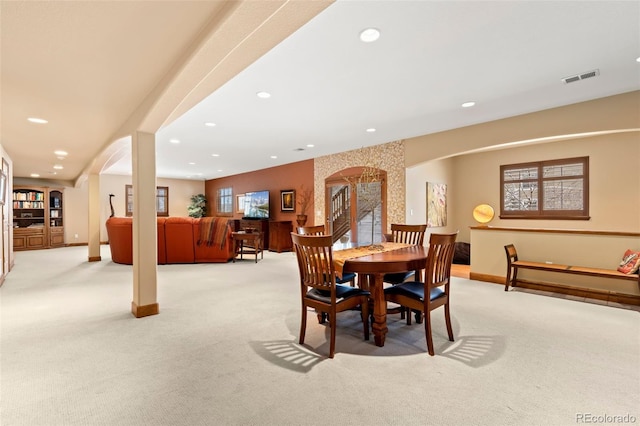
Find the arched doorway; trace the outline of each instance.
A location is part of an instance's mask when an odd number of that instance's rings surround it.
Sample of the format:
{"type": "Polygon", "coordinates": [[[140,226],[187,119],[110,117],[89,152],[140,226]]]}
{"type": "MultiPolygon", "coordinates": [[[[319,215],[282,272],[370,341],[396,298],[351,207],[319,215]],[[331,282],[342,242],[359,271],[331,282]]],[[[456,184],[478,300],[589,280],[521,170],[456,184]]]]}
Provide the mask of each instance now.
{"type": "Polygon", "coordinates": [[[354,167],[342,170],[325,179],[325,206],[326,228],[334,236],[334,242],[338,241],[344,245],[348,244],[362,246],[381,242],[383,232],[386,228],[387,214],[386,210],[387,176],[386,171],[371,167],[354,167]]]}

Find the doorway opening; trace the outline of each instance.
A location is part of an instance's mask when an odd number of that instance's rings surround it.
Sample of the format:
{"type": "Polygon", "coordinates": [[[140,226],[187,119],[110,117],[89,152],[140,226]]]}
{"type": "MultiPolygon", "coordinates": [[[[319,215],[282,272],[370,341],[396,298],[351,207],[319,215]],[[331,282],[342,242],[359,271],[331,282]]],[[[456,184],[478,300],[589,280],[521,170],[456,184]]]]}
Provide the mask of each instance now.
{"type": "Polygon", "coordinates": [[[355,167],[340,171],[325,179],[325,210],[327,221],[326,228],[333,236],[333,240],[337,248],[369,245],[381,242],[386,224],[386,171],[370,167],[355,167]]]}

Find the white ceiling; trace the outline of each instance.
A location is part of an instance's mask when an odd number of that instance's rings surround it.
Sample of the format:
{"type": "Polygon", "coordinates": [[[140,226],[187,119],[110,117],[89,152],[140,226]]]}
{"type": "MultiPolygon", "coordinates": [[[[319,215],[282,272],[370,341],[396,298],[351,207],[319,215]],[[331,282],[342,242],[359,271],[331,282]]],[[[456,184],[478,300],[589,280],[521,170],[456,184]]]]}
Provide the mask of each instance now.
{"type": "MultiPolygon", "coordinates": [[[[156,133],[157,176],[174,178],[210,179],[564,105],[640,89],[640,1],[500,1],[336,1],[295,32],[295,25],[280,34],[284,40],[263,56],[253,53],[256,61],[214,91],[200,103],[175,119],[181,110],[201,99],[193,94],[204,87],[199,80],[180,93],[190,98],[161,117],[168,122],[156,133]],[[357,36],[367,26],[379,29],[382,37],[374,43],[362,43],[357,36]],[[600,76],[565,85],[561,78],[598,69],[600,76]],[[255,93],[268,90],[272,98],[259,100],[255,93]],[[476,101],[476,107],[461,109],[464,101],[476,101]],[[204,122],[215,122],[215,127],[205,127],[204,122]]],[[[139,106],[198,33],[192,29],[208,28],[212,16],[219,16],[222,2],[157,2],[134,2],[142,10],[118,9],[131,2],[51,2],[65,4],[65,13],[52,14],[47,3],[38,2],[38,7],[15,6],[2,1],[2,144],[12,157],[16,177],[38,172],[45,178],[56,160],[51,151],[58,148],[70,151],[64,165],[69,174],[54,177],[75,182],[139,106]],[[56,94],[56,79],[66,72],[73,76],[75,87],[56,94]],[[91,78],[99,67],[114,70],[113,81],[98,81],[91,78]],[[26,117],[50,114],[50,124],[37,126],[27,122],[26,117]],[[87,38],[86,50],[72,50],[78,39],[87,38]],[[138,22],[144,22],[148,33],[134,30],[138,22]],[[29,109],[39,101],[52,109],[29,109]],[[46,48],[33,46],[46,40],[46,48]],[[68,12],[74,8],[82,9],[80,14],[68,12]],[[31,57],[32,49],[43,57],[31,57]]],[[[103,173],[130,174],[130,157],[121,153],[111,158],[113,164],[103,173]]],[[[301,25],[323,7],[297,18],[301,25]]],[[[247,8],[258,8],[258,2],[247,2],[247,8]]],[[[293,16],[285,14],[283,20],[293,22],[293,16]]]]}

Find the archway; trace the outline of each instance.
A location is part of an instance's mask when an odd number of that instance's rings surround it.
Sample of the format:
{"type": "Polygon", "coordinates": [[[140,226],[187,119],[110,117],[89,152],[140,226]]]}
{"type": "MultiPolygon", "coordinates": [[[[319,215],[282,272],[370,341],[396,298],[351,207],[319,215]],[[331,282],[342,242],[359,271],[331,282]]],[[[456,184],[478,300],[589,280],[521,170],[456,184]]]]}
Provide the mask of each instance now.
{"type": "Polygon", "coordinates": [[[387,214],[386,208],[387,190],[387,173],[383,170],[367,166],[344,169],[330,176],[325,179],[325,206],[326,228],[333,236],[334,242],[339,241],[344,245],[367,245],[381,242],[383,233],[386,228],[387,214]]]}

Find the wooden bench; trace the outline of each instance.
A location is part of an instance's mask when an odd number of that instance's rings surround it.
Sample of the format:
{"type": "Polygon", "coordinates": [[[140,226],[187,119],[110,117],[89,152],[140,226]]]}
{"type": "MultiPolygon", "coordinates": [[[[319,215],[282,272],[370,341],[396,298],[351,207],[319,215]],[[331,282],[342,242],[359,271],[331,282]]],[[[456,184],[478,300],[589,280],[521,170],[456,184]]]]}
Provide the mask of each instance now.
{"type": "Polygon", "coordinates": [[[615,270],[568,265],[527,261],[519,260],[514,244],[504,245],[507,258],[507,273],[505,283],[505,291],[508,291],[510,285],[515,288],[517,281],[517,275],[518,269],[527,269],[563,273],[592,276],[606,278],[610,278],[628,280],[637,282],[640,289],[640,274],[625,274],[615,270]]]}

